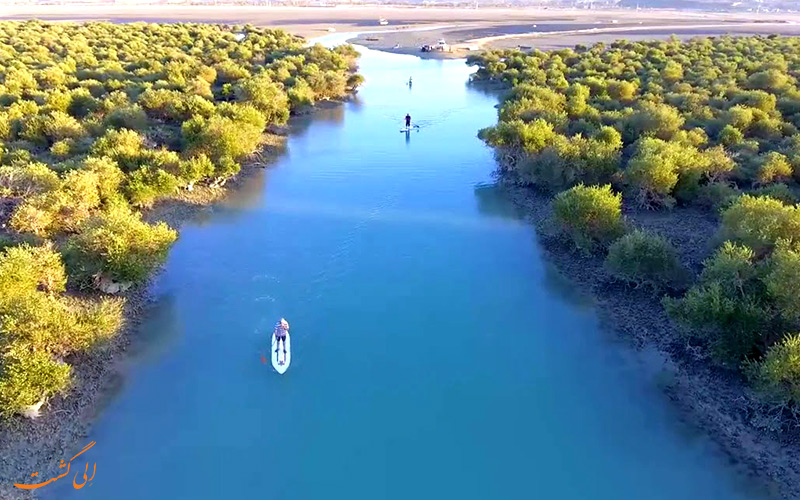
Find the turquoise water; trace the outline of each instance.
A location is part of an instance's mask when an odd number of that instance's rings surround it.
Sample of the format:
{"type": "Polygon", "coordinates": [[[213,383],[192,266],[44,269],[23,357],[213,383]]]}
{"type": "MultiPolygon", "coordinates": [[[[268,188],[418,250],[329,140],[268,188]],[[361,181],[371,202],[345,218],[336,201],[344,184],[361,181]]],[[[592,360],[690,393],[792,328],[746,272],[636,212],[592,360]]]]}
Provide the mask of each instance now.
{"type": "Polygon", "coordinates": [[[58,498],[117,499],[457,499],[731,500],[749,498],[744,483],[707,440],[683,426],[657,387],[658,371],[600,329],[593,306],[571,296],[544,261],[533,232],[492,185],[493,155],[475,137],[476,130],[495,122],[495,98],[465,86],[470,69],[461,61],[433,61],[365,51],[361,68],[368,81],[356,100],[308,119],[290,137],[288,153],[274,167],[251,178],[237,195],[184,228],[155,287],[156,305],[148,312],[122,388],[105,409],[88,439],[98,443],[82,456],[98,466],[92,485],[77,491],[66,481],[47,490],[58,498]],[[260,361],[272,324],[282,315],[292,323],[293,357],[289,371],[281,377],[260,361]],[[398,132],[407,110],[421,129],[407,136],[398,132]],[[410,75],[415,79],[412,90],[404,85],[410,75]]]}

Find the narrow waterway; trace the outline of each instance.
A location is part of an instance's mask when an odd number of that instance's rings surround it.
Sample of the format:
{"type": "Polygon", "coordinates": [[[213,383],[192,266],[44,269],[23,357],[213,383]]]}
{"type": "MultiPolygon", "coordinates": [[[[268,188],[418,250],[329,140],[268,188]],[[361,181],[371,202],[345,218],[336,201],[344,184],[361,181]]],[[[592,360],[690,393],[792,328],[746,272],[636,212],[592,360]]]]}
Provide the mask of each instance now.
{"type": "Polygon", "coordinates": [[[479,128],[495,123],[495,98],[465,85],[470,69],[461,61],[425,61],[412,57],[365,51],[360,65],[367,81],[356,101],[320,112],[295,128],[286,155],[271,168],[251,178],[237,194],[184,229],[155,288],[157,302],[147,315],[122,387],[105,408],[89,439],[97,444],[82,456],[98,466],[92,484],[77,492],[66,480],[45,492],[58,498],[105,499],[398,499],[729,500],[757,498],[707,440],[683,426],[658,388],[659,373],[600,327],[591,304],[571,296],[544,261],[532,230],[492,185],[493,155],[475,136],[479,128]],[[291,322],[293,355],[289,371],[281,377],[260,360],[275,320],[283,315],[291,322]],[[398,132],[407,111],[421,129],[408,135],[398,132]]]}

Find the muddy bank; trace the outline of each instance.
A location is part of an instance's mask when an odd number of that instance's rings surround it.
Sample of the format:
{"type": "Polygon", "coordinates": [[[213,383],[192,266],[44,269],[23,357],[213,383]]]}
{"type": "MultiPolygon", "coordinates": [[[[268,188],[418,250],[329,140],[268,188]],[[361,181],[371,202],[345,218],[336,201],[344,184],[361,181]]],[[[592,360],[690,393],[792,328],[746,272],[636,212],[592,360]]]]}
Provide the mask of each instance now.
{"type": "MultiPolygon", "coordinates": [[[[663,383],[665,391],[688,423],[697,426],[712,437],[742,471],[753,477],[767,492],[770,498],[800,499],[800,428],[776,432],[777,416],[758,402],[739,374],[712,366],[702,350],[689,344],[686,339],[669,320],[660,302],[660,297],[646,287],[636,288],[616,281],[605,272],[603,264],[604,257],[599,255],[587,256],[572,249],[558,234],[552,219],[551,196],[532,189],[518,187],[506,180],[500,179],[509,196],[536,229],[538,237],[548,259],[567,280],[594,298],[603,326],[625,337],[637,349],[652,345],[667,359],[668,373],[663,383]]],[[[713,252],[718,224],[714,217],[701,209],[678,208],[668,212],[627,210],[625,216],[630,223],[662,234],[673,242],[692,271],[699,272],[703,260],[713,252]]]]}

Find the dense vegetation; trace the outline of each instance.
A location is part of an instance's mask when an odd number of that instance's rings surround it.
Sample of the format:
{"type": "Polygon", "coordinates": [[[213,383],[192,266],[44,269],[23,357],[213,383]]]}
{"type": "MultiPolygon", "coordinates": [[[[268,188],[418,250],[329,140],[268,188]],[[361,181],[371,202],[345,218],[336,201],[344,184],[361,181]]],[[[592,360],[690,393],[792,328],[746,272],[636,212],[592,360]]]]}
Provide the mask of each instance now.
{"type": "Polygon", "coordinates": [[[618,42],[551,52],[495,51],[473,57],[478,80],[503,82],[512,88],[500,107],[498,125],[480,131],[480,137],[495,148],[502,174],[516,182],[555,192],[554,215],[568,237],[584,250],[608,252],[605,266],[611,276],[637,285],[648,284],[671,293],[662,301],[670,317],[698,342],[705,343],[716,362],[741,369],[763,393],[776,403],[800,412],[800,224],[800,207],[796,206],[800,171],[800,38],[765,37],[698,39],[688,41],[618,42]],[[621,205],[631,210],[670,210],[677,206],[701,206],[720,221],[719,248],[704,264],[702,272],[686,287],[687,268],[680,262],[680,252],[664,236],[640,230],[620,220],[621,205]]]}
{"type": "Polygon", "coordinates": [[[220,185],[239,171],[241,162],[260,148],[268,127],[285,123],[291,114],[312,106],[317,101],[343,97],[360,83],[361,77],[354,73],[356,52],[347,45],[330,51],[320,46],[306,47],[302,40],[279,31],[243,27],[191,24],[24,23],[2,22],[0,30],[0,306],[0,414],[11,415],[70,387],[70,356],[114,335],[123,323],[123,301],[92,291],[98,284],[113,284],[102,289],[115,291],[145,279],[162,262],[177,233],[164,224],[145,224],[138,210],[201,185],[220,185]]]}

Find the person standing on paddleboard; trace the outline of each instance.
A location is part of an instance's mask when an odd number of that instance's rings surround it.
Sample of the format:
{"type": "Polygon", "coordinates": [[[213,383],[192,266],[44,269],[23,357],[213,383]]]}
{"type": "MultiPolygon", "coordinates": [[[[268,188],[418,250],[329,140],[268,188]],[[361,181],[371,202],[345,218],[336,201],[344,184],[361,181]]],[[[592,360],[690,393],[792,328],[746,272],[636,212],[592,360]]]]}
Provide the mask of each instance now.
{"type": "Polygon", "coordinates": [[[406,128],[410,128],[411,126],[411,118],[410,114],[407,114],[405,117],[405,124],[406,128]]]}
{"type": "Polygon", "coordinates": [[[286,355],[286,336],[289,329],[289,325],[287,321],[282,317],[276,325],[274,331],[274,335],[276,339],[276,348],[275,352],[279,351],[281,341],[283,341],[283,351],[286,355]]]}

